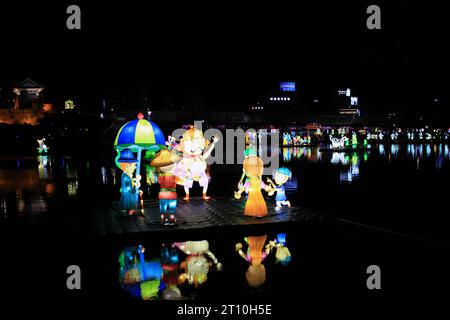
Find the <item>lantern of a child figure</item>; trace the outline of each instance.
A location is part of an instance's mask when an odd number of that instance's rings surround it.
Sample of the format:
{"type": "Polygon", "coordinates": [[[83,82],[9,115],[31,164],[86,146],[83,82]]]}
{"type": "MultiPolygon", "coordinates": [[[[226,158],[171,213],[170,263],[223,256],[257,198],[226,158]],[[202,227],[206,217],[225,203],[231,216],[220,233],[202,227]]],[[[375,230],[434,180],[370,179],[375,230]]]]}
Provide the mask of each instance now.
{"type": "Polygon", "coordinates": [[[176,164],[181,158],[173,152],[168,151],[167,149],[164,149],[156,155],[156,158],[151,161],[150,166],[154,167],[159,171],[158,181],[161,187],[158,195],[160,207],[161,219],[161,223],[165,225],[170,225],[175,224],[176,220],[177,193],[176,192],[176,177],[173,173],[176,164]]]}
{"type": "Polygon", "coordinates": [[[285,184],[292,176],[292,172],[288,168],[282,167],[274,170],[273,176],[275,184],[271,179],[267,178],[267,182],[268,182],[272,189],[268,194],[276,193],[275,202],[276,200],[276,209],[279,210],[282,206],[286,206],[291,207],[291,203],[287,198],[285,192],[285,184]]]}
{"type": "Polygon", "coordinates": [[[175,174],[178,178],[177,183],[184,186],[185,194],[184,200],[190,200],[190,190],[193,186],[193,182],[197,181],[202,188],[202,197],[205,201],[211,198],[207,196],[207,192],[209,181],[209,177],[206,173],[207,164],[206,160],[210,155],[219,139],[217,137],[213,137],[213,141],[207,150],[205,150],[209,143],[209,141],[204,138],[202,131],[192,127],[184,133],[179,145],[177,147],[178,151],[182,152],[183,156],[182,160],[177,165],[174,171],[175,174]]]}
{"type": "Polygon", "coordinates": [[[122,210],[126,210],[129,215],[132,215],[136,213],[137,206],[139,193],[140,179],[140,175],[137,175],[136,178],[132,178],[136,169],[137,160],[134,155],[132,151],[128,149],[124,149],[120,154],[120,158],[116,161],[119,163],[119,166],[123,172],[121,178],[121,186],[120,190],[121,194],[120,203],[120,207],[122,210]]]}

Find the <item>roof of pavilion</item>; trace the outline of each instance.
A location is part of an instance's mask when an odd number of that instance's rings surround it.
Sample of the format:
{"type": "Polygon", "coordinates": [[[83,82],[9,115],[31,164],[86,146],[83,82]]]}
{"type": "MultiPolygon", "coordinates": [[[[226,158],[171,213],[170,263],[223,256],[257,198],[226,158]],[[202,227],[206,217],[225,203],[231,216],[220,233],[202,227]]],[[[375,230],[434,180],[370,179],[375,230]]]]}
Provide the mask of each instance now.
{"type": "Polygon", "coordinates": [[[41,88],[43,88],[45,87],[37,83],[29,78],[27,78],[18,84],[14,86],[14,88],[23,89],[41,88]]]}

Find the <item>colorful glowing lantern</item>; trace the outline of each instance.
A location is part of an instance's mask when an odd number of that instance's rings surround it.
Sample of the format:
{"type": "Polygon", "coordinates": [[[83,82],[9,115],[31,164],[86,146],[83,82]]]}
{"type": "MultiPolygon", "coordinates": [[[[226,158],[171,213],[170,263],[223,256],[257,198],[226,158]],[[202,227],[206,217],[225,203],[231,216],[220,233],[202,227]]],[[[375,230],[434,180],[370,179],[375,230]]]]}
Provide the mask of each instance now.
{"type": "Polygon", "coordinates": [[[344,147],[348,142],[348,138],[345,136],[344,136],[341,138],[337,138],[330,136],[330,139],[332,146],[333,149],[340,149],[344,148],[344,147]]]}
{"type": "Polygon", "coordinates": [[[269,196],[276,192],[276,199],[275,197],[276,205],[276,209],[280,209],[282,206],[286,206],[291,207],[290,201],[286,197],[284,184],[292,177],[292,172],[288,168],[282,167],[274,170],[273,176],[275,184],[271,179],[267,178],[267,182],[270,184],[272,189],[269,193],[269,196]]]}
{"type": "Polygon", "coordinates": [[[138,174],[135,179],[133,176],[135,170],[137,161],[132,151],[128,149],[123,149],[120,154],[120,157],[116,160],[119,166],[123,172],[121,178],[121,189],[120,187],[121,196],[119,205],[121,209],[126,210],[130,215],[135,213],[135,209],[137,208],[138,197],[139,195],[140,177],[138,174]]]}
{"type": "Polygon", "coordinates": [[[176,216],[175,218],[177,204],[176,181],[176,177],[173,173],[176,164],[180,161],[180,157],[175,152],[171,152],[165,149],[157,154],[156,158],[151,161],[150,165],[159,170],[158,182],[162,186],[158,195],[160,205],[161,223],[168,225],[176,223],[176,216]]]}
{"type": "Polygon", "coordinates": [[[206,166],[207,168],[206,160],[211,153],[219,139],[217,137],[213,137],[213,141],[208,150],[204,151],[210,142],[204,138],[202,131],[192,127],[184,133],[179,145],[177,147],[178,151],[183,152],[183,158],[177,165],[173,173],[177,176],[177,183],[184,186],[185,194],[184,200],[190,200],[190,194],[189,190],[193,187],[193,182],[197,181],[202,188],[202,198],[208,201],[211,197],[207,196],[207,192],[209,181],[209,177],[206,173],[206,166]]]}
{"type": "Polygon", "coordinates": [[[128,122],[121,127],[115,139],[114,147],[117,152],[115,163],[120,169],[120,165],[118,161],[120,154],[123,149],[128,149],[132,152],[137,153],[136,174],[140,176],[141,160],[141,152],[144,150],[156,152],[163,148],[164,148],[166,142],[163,134],[160,128],[153,122],[145,119],[142,113],[139,113],[138,117],[139,118],[128,122]]]}
{"type": "Polygon", "coordinates": [[[39,138],[37,141],[39,145],[37,149],[39,154],[42,155],[43,155],[47,154],[48,150],[48,148],[46,144],[45,143],[45,138],[43,138],[39,140],[39,138]]]}
{"type": "Polygon", "coordinates": [[[259,217],[263,217],[268,215],[267,207],[264,199],[262,195],[261,189],[265,189],[268,193],[271,189],[270,186],[265,185],[262,179],[262,177],[264,166],[262,159],[258,157],[252,148],[249,148],[247,153],[249,156],[243,161],[243,175],[238,184],[239,190],[235,192],[235,198],[240,200],[242,192],[248,192],[248,198],[245,207],[244,214],[248,216],[259,217]],[[247,180],[244,185],[242,182],[245,173],[247,180]]]}

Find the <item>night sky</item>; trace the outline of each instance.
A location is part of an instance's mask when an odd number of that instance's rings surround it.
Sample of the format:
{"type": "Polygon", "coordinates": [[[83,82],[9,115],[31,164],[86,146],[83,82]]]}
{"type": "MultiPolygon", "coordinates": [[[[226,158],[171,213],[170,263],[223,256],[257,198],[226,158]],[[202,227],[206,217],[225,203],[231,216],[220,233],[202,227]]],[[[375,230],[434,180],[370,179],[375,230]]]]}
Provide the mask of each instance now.
{"type": "Polygon", "coordinates": [[[2,1],[0,5],[0,88],[7,91],[13,85],[28,77],[46,86],[46,99],[57,102],[69,97],[82,100],[84,107],[97,104],[105,95],[111,93],[133,95],[142,87],[148,89],[152,98],[163,101],[166,96],[175,101],[197,97],[205,98],[210,104],[223,109],[233,109],[245,107],[263,92],[277,86],[279,80],[296,81],[299,92],[306,97],[329,95],[333,88],[350,87],[355,89],[368,110],[396,108],[404,110],[419,110],[429,105],[434,97],[439,97],[441,105],[448,103],[446,81],[449,68],[449,56],[446,9],[427,2],[413,4],[409,1],[381,2],[361,1],[357,4],[346,1],[306,1],[302,4],[281,1],[239,2],[222,1],[223,5],[213,6],[194,1],[188,6],[143,5],[141,1],[122,1],[118,3],[110,1],[79,1],[55,3],[48,1],[32,2],[27,5],[23,2],[6,3],[2,1]],[[80,31],[66,29],[66,9],[69,4],[79,4],[82,12],[82,27],[80,31]],[[378,4],[381,8],[382,30],[366,29],[366,9],[369,4],[378,4]]]}

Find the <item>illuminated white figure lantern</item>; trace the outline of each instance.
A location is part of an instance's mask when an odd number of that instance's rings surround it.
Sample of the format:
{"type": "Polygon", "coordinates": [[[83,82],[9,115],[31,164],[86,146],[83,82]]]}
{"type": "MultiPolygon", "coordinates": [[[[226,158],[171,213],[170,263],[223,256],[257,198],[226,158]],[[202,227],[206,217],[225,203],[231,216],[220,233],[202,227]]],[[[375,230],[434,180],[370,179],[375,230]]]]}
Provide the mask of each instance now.
{"type": "Polygon", "coordinates": [[[330,135],[330,139],[332,146],[333,149],[337,149],[344,148],[346,140],[347,142],[348,140],[349,139],[345,136],[340,138],[335,138],[331,136],[330,135]]]}

